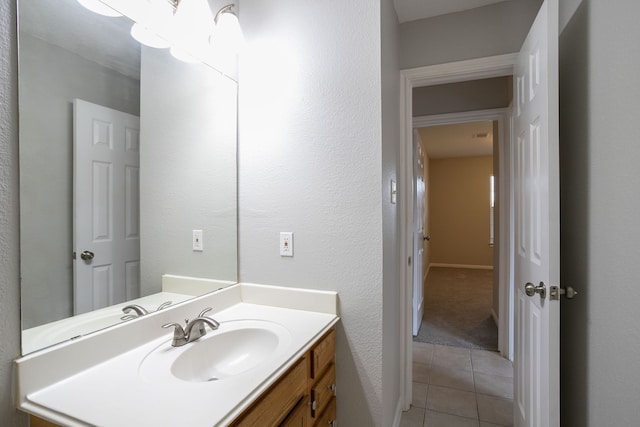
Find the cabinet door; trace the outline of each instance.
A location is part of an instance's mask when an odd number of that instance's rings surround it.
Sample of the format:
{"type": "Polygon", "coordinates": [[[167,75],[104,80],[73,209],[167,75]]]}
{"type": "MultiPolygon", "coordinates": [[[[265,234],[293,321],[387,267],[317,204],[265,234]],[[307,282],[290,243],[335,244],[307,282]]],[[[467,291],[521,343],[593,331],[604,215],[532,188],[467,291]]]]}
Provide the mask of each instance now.
{"type": "Polygon", "coordinates": [[[309,427],[309,418],[307,414],[308,400],[307,398],[303,398],[297,405],[294,409],[287,417],[279,427],[309,427]]]}
{"type": "Polygon", "coordinates": [[[335,331],[331,330],[311,351],[311,378],[316,379],[321,375],[326,367],[334,361],[335,357],[335,331]]]}
{"type": "Polygon", "coordinates": [[[305,358],[303,358],[292,368],[273,386],[268,390],[237,420],[231,425],[235,427],[241,426],[244,427],[266,427],[277,426],[280,422],[290,411],[305,394],[307,377],[305,358]]]}
{"type": "Polygon", "coordinates": [[[334,396],[323,413],[319,416],[314,424],[314,427],[336,427],[337,423],[336,418],[337,414],[336,413],[336,400],[334,396]]]}

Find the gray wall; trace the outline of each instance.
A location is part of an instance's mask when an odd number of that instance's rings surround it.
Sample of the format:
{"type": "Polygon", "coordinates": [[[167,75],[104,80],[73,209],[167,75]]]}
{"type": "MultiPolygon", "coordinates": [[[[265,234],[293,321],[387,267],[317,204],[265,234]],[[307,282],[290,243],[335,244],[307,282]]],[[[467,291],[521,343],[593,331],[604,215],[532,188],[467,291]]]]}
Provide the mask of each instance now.
{"type": "Polygon", "coordinates": [[[640,184],[640,147],[638,143],[640,100],[640,26],[636,23],[640,12],[640,3],[635,0],[586,0],[565,2],[560,22],[567,23],[560,37],[560,85],[561,257],[561,282],[576,288],[581,293],[572,301],[563,301],[561,317],[561,425],[569,427],[624,427],[638,424],[638,407],[640,403],[640,320],[639,303],[640,251],[640,200],[637,195],[640,184]]]}
{"type": "Polygon", "coordinates": [[[400,24],[400,65],[402,69],[445,63],[461,60],[518,52],[542,1],[538,0],[513,0],[466,11],[400,24]]]}
{"type": "Polygon", "coordinates": [[[237,83],[202,64],[188,64],[174,59],[167,50],[147,48],[142,53],[141,82],[141,185],[142,190],[140,196],[141,220],[141,294],[145,295],[158,292],[161,282],[161,275],[165,273],[231,281],[237,280],[237,185],[236,177],[237,119],[237,83]],[[203,230],[204,251],[192,251],[192,233],[194,229],[203,230]]]}
{"type": "Polygon", "coordinates": [[[399,70],[399,61],[397,52],[398,38],[398,23],[392,0],[383,0],[381,4],[382,122],[382,189],[383,273],[383,332],[382,337],[383,353],[382,376],[383,426],[393,426],[393,418],[399,402],[400,390],[400,350],[402,343],[400,332],[400,306],[404,302],[400,300],[400,267],[405,264],[399,262],[400,246],[400,226],[399,203],[404,203],[401,195],[397,204],[391,204],[391,180],[398,182],[398,176],[401,148],[399,143],[400,125],[400,94],[398,82],[399,70]]]}
{"type": "Polygon", "coordinates": [[[412,107],[412,115],[416,117],[438,114],[463,112],[507,107],[510,103],[512,98],[512,76],[475,80],[413,88],[412,107]]]}
{"type": "MultiPolygon", "coordinates": [[[[254,0],[242,3],[242,21],[246,44],[240,68],[239,165],[239,201],[240,223],[239,253],[241,281],[338,291],[341,321],[337,328],[338,424],[346,426],[383,426],[390,416],[386,412],[390,404],[383,402],[384,364],[387,342],[383,335],[383,295],[386,277],[385,241],[393,247],[393,220],[382,219],[391,209],[382,195],[388,187],[387,177],[393,175],[393,153],[383,141],[381,15],[380,4],[366,0],[343,1],[337,10],[323,2],[282,0],[275,9],[270,0],[254,0]],[[282,258],[278,251],[279,231],[294,231],[294,258],[282,258]]],[[[384,47],[387,69],[395,68],[390,53],[384,47]]],[[[390,322],[394,322],[395,313],[389,309],[390,322]]]]}
{"type": "Polygon", "coordinates": [[[140,81],[121,74],[71,52],[25,33],[20,32],[20,115],[21,227],[23,328],[29,328],[71,316],[73,311],[73,262],[71,256],[73,249],[73,211],[73,99],[78,98],[139,116],[140,94],[140,81]]]}
{"type": "Polygon", "coordinates": [[[0,421],[4,426],[21,427],[28,424],[26,415],[14,409],[13,392],[13,360],[20,355],[20,343],[19,222],[18,136],[17,61],[16,38],[16,6],[13,0],[0,0],[0,344],[0,409],[0,421]]]}

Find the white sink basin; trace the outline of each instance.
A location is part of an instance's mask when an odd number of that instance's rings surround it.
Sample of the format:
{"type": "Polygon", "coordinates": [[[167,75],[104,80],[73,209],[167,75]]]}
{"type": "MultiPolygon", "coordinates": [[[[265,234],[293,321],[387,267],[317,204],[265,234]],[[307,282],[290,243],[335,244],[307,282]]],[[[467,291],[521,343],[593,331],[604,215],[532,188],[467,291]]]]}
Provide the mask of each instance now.
{"type": "Polygon", "coordinates": [[[198,340],[180,347],[171,347],[171,340],[164,342],[145,357],[140,366],[140,375],[151,382],[174,380],[180,380],[188,382],[203,383],[229,379],[247,373],[273,360],[286,351],[291,342],[291,336],[288,330],[277,323],[255,320],[239,320],[235,321],[221,322],[218,330],[214,331],[208,330],[207,334],[198,340]]]}

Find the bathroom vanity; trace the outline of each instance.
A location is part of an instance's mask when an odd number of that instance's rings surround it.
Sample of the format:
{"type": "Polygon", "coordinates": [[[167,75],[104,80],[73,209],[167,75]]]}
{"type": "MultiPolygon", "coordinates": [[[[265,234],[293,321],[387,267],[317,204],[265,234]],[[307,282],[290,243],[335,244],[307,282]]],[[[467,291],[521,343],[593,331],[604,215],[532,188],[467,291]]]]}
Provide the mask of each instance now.
{"type": "Polygon", "coordinates": [[[86,426],[90,425],[111,426],[133,425],[148,426],[300,426],[333,425],[336,419],[335,340],[334,326],[338,322],[336,293],[240,283],[119,325],[30,354],[16,361],[18,408],[32,415],[32,425],[86,426]],[[193,317],[210,306],[208,314],[221,325],[197,340],[178,347],[171,346],[173,330],[161,326],[193,317]]]}

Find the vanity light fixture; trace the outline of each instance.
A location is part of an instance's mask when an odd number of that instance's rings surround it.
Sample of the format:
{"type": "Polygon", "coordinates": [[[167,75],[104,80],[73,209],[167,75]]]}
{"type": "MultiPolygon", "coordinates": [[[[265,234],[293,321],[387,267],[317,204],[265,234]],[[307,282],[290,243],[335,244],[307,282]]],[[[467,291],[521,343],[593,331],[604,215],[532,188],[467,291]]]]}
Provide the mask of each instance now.
{"type": "Polygon", "coordinates": [[[234,4],[223,6],[213,17],[208,0],[77,0],[86,8],[100,14],[110,16],[127,16],[135,22],[131,29],[131,36],[140,43],[153,48],[169,48],[172,55],[183,62],[205,62],[220,63],[235,57],[243,43],[242,32],[236,15],[233,10],[234,4]]]}
{"type": "Polygon", "coordinates": [[[241,50],[244,40],[241,28],[237,16],[233,10],[234,4],[229,4],[220,9],[216,14],[214,20],[215,27],[213,33],[210,38],[210,43],[212,47],[236,54],[241,50]]]}
{"type": "Polygon", "coordinates": [[[159,34],[154,28],[167,28],[171,27],[176,5],[175,0],[146,0],[146,5],[143,12],[139,14],[140,17],[133,25],[130,32],[132,37],[140,43],[153,48],[169,48],[171,44],[166,38],[159,34]]]}

